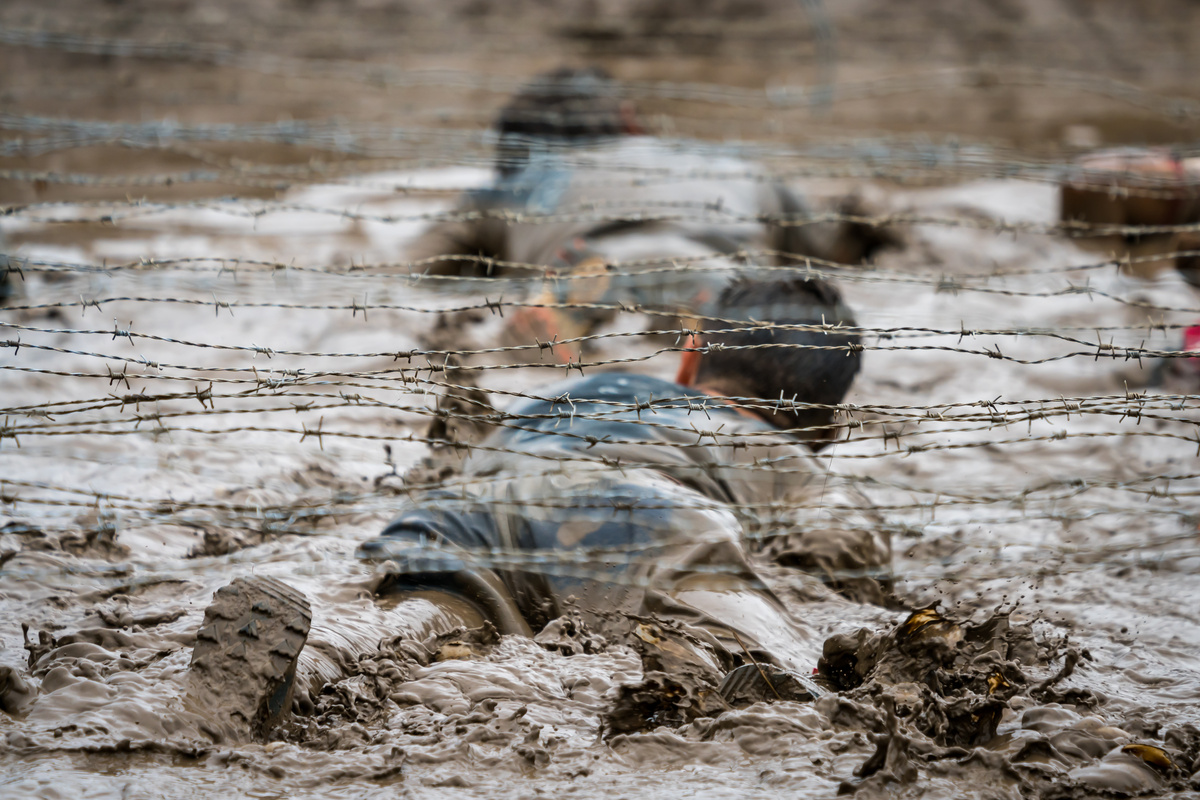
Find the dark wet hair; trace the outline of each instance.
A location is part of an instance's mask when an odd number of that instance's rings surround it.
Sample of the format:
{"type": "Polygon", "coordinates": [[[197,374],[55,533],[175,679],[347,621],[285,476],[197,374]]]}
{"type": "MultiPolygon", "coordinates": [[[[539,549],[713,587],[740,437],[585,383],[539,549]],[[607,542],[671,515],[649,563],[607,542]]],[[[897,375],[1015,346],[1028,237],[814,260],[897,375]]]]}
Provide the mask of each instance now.
{"type": "Polygon", "coordinates": [[[532,145],[554,146],[620,135],[625,130],[619,86],[607,71],[598,67],[575,68],[561,67],[538,76],[516,93],[498,115],[495,125],[499,138],[495,169],[502,174],[510,174],[519,170],[527,163],[532,145]]]}
{"type": "MultiPolygon", "coordinates": [[[[737,280],[723,291],[713,316],[742,321],[743,325],[708,320],[704,324],[700,342],[713,347],[700,359],[696,381],[720,384],[727,394],[758,398],[774,403],[781,398],[798,403],[837,404],[843,400],[861,366],[860,334],[853,332],[838,333],[775,327],[781,325],[857,325],[836,287],[818,278],[791,278],[771,281],[737,280]],[[727,331],[732,327],[755,327],[751,330],[727,331]]],[[[796,434],[818,448],[833,440],[833,430],[820,430],[833,423],[834,413],[828,409],[792,409],[786,403],[776,412],[759,412],[780,428],[820,428],[796,434]]]]}

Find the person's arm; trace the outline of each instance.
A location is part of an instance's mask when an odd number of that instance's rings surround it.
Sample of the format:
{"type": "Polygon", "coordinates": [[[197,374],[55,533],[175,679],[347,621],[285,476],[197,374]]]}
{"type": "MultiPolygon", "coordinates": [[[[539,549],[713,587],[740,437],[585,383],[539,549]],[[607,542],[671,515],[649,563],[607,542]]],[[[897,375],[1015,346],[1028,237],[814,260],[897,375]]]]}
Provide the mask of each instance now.
{"type": "Polygon", "coordinates": [[[359,558],[380,564],[380,578],[375,593],[403,599],[413,592],[430,590],[458,596],[465,603],[475,608],[501,632],[532,635],[513,596],[500,578],[485,564],[475,563],[475,554],[504,547],[492,508],[486,499],[467,497],[448,490],[433,490],[404,505],[400,513],[377,538],[363,543],[356,552],[359,558]]]}
{"type": "MultiPolygon", "coordinates": [[[[903,240],[894,230],[867,222],[840,220],[797,225],[789,224],[777,225],[773,231],[772,247],[793,256],[806,256],[844,264],[859,264],[869,259],[880,249],[900,246],[903,240]]],[[[772,188],[780,210],[778,214],[789,221],[800,221],[816,215],[815,210],[798,195],[782,184],[774,184],[772,188]]],[[[869,217],[873,215],[859,196],[852,194],[840,198],[828,211],[848,217],[869,217]]],[[[785,263],[794,263],[794,259],[783,259],[785,263]]]]}
{"type": "Polygon", "coordinates": [[[493,214],[496,204],[488,200],[495,191],[487,190],[482,192],[468,192],[463,194],[450,212],[452,216],[469,215],[462,219],[455,218],[435,222],[420,235],[407,250],[414,274],[482,276],[494,274],[494,268],[483,259],[504,260],[507,256],[507,223],[493,214]]]}
{"type": "MultiPolygon", "coordinates": [[[[821,225],[828,227],[829,223],[813,224],[794,224],[814,215],[811,207],[798,195],[781,183],[767,184],[765,191],[769,192],[763,203],[763,212],[774,217],[781,218],[779,222],[773,224],[770,233],[771,248],[793,256],[824,257],[824,248],[820,247],[814,234],[821,225]]],[[[790,263],[791,259],[784,259],[790,263]]]]}
{"type": "Polygon", "coordinates": [[[733,507],[740,508],[751,540],[747,547],[772,561],[816,575],[833,588],[855,600],[883,603],[890,589],[892,556],[890,534],[870,503],[849,478],[830,474],[816,457],[802,444],[769,443],[759,438],[760,446],[723,448],[719,477],[733,499],[733,507]]]}
{"type": "Polygon", "coordinates": [[[858,490],[843,479],[830,477],[828,482],[812,486],[788,511],[785,519],[762,539],[762,554],[774,562],[819,576],[828,586],[858,602],[886,603],[892,584],[891,564],[892,560],[891,539],[883,521],[870,507],[870,503],[858,490]]]}

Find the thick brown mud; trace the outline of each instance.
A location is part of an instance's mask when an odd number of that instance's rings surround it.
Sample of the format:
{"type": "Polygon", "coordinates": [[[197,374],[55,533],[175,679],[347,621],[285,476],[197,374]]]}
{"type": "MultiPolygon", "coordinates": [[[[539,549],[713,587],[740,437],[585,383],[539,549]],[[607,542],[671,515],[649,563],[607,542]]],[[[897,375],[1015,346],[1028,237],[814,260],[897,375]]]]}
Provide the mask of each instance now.
{"type": "MultiPolygon", "coordinates": [[[[840,36],[839,80],[865,82],[826,113],[800,106],[751,109],[657,91],[701,82],[737,90],[813,83],[819,76],[811,22],[789,4],[700,3],[723,31],[703,27],[674,4],[573,3],[570,25],[535,7],[511,18],[474,4],[122,2],[82,11],[73,4],[5,3],[3,29],[224,47],[252,63],[55,49],[21,43],[0,45],[0,104],[23,120],[5,117],[0,229],[15,265],[4,291],[0,434],[0,795],[49,798],[366,797],[824,797],[1023,798],[1200,797],[1200,550],[1194,369],[1149,388],[1153,363],[1110,357],[1118,346],[1172,349],[1200,315],[1197,291],[1170,269],[1140,280],[1074,240],[1035,229],[1055,224],[1059,198],[1053,183],[994,179],[1006,168],[1070,158],[1083,146],[1195,141],[1195,4],[970,3],[948,11],[943,4],[846,3],[832,11],[840,36]],[[722,697],[723,661],[698,662],[685,636],[662,620],[558,618],[530,638],[475,627],[432,638],[397,631],[356,548],[383,528],[412,485],[453,476],[457,452],[423,440],[465,441],[479,432],[462,414],[565,377],[550,360],[517,370],[503,353],[474,358],[481,396],[442,397],[426,383],[396,381],[390,370],[420,364],[422,379],[446,379],[444,358],[402,355],[425,349],[494,349],[506,323],[488,303],[529,290],[509,283],[435,288],[400,276],[406,245],[460,189],[484,184],[490,152],[478,137],[442,142],[445,132],[479,134],[513,85],[560,62],[597,61],[641,88],[649,133],[793,146],[863,143],[856,159],[819,152],[800,166],[834,178],[794,181],[828,208],[853,192],[867,211],[939,218],[905,226],[873,267],[835,275],[862,326],[878,329],[850,398],[854,436],[821,453],[830,470],[861,484],[894,536],[896,589],[886,606],[852,602],[801,571],[761,564],[772,588],[825,645],[809,676],[824,692],[816,699],[722,697]],[[194,694],[190,666],[205,610],[220,587],[250,575],[274,577],[307,596],[313,617],[290,718],[265,737],[225,728],[194,694]],[[386,136],[356,140],[369,153],[310,138],[158,145],[156,125],[326,120],[424,129],[417,159],[386,136]],[[151,124],[122,138],[85,125],[79,143],[40,137],[41,117],[151,124]],[[1142,83],[1156,96],[1081,91],[1078,75],[1142,83]],[[409,86],[379,65],[405,71],[451,68],[450,78],[409,86]],[[916,75],[918,89],[875,94],[870,80],[916,75]],[[354,60],[353,76],[330,74],[340,60],[354,60]],[[137,206],[143,198],[181,204],[162,210],[137,206]],[[314,673],[315,653],[337,670],[314,673]]],[[[589,357],[669,379],[677,366],[670,338],[637,337],[649,320],[619,317],[589,357]]],[[[413,605],[414,630],[446,622],[445,610],[413,605]]]]}
{"type": "MultiPolygon", "coordinates": [[[[1196,790],[1200,737],[1195,518],[1187,507],[1114,502],[1116,487],[1048,501],[1014,491],[1068,473],[1117,484],[1148,470],[1192,463],[1195,444],[1130,438],[1100,447],[1085,438],[909,454],[858,462],[844,457],[881,452],[879,441],[844,442],[833,450],[833,467],[874,478],[873,501],[901,507],[914,485],[954,492],[1009,491],[991,505],[922,507],[886,512],[898,531],[896,610],[848,601],[796,570],[763,565],[774,589],[826,642],[816,678],[826,693],[815,701],[726,702],[717,692],[725,663],[700,669],[655,646],[663,637],[636,620],[598,630],[573,617],[558,618],[533,639],[478,630],[432,639],[379,635],[386,611],[371,594],[377,578],[352,552],[380,529],[405,491],[400,476],[426,452],[415,445],[277,436],[253,431],[237,442],[197,433],[146,434],[115,447],[102,436],[78,434],[72,451],[30,440],[2,456],[45,486],[88,486],[90,505],[64,518],[18,501],[3,520],[3,737],[7,791],[19,795],[214,796],[227,793],[301,796],[462,795],[521,797],[550,792],[622,796],[678,790],[697,796],[795,796],[1058,797],[1169,796],[1196,790]],[[187,696],[192,648],[212,594],[236,575],[269,574],[307,594],[314,613],[308,646],[339,662],[342,676],[322,688],[298,688],[293,717],[263,742],[230,738],[187,696]],[[132,486],[154,498],[211,502],[209,509],[170,516],[109,508],[104,493],[126,496],[132,486]],[[346,644],[368,635],[379,641],[367,654],[346,644]]],[[[1068,361],[1054,374],[991,359],[962,357],[955,368],[920,351],[873,352],[850,401],[929,404],[979,398],[1115,393],[1131,367],[1120,361],[1068,361]]],[[[846,293],[868,325],[922,319],[954,329],[959,318],[1102,324],[1124,313],[1083,297],[1009,298],[999,312],[991,297],[935,295],[919,287],[897,306],[894,287],[846,281],[846,293]]],[[[371,318],[295,326],[283,310],[236,311],[223,321],[237,340],[326,351],[415,346],[447,335],[427,314],[372,312],[371,318]]],[[[1052,219],[1051,189],[1002,183],[931,192],[878,192],[885,204],[986,217],[1052,219]]],[[[909,247],[883,256],[892,269],[918,275],[932,258],[965,274],[984,267],[977,247],[995,234],[928,228],[909,232],[909,247]]],[[[323,277],[297,275],[284,284],[251,276],[170,280],[163,288],[198,297],[213,290],[308,300],[330,290],[323,277]]],[[[423,431],[430,417],[351,405],[323,412],[325,430],[423,431]]],[[[1089,262],[1092,256],[1068,242],[1028,236],[993,251],[1012,265],[1089,262]]],[[[212,336],[212,314],[136,310],[138,328],[198,339],[212,336]]],[[[1168,274],[1158,284],[1136,283],[1114,271],[1092,284],[1178,306],[1187,286],[1168,274]]],[[[1137,430],[1132,420],[1078,418],[1028,423],[1013,434],[1137,430]]],[[[485,314],[461,322],[462,347],[489,339],[502,322],[485,314]]],[[[76,285],[31,279],[25,292],[42,297],[75,297],[76,285]]],[[[42,401],[42,380],[31,374],[14,383],[14,403],[42,401]]],[[[482,386],[504,392],[539,379],[485,372],[482,386]]],[[[424,465],[430,475],[453,472],[452,451],[424,465]]],[[[88,394],[90,378],[65,379],[54,390],[88,394]]],[[[165,343],[137,345],[150,358],[176,357],[165,343]]],[[[301,413],[289,406],[261,416],[284,424],[301,413]]],[[[119,293],[125,279],[116,274],[91,287],[119,293]]],[[[1003,279],[1007,287],[1036,287],[1040,277],[1003,279]]],[[[21,319],[42,326],[63,324],[31,311],[21,319]]],[[[1055,345],[1030,342],[1025,354],[1050,353],[1055,345]]],[[[69,355],[47,355],[38,363],[69,365],[69,355]]],[[[937,434],[913,433],[911,442],[938,442],[937,434]]],[[[227,233],[214,227],[207,243],[218,246],[227,233]]]]}

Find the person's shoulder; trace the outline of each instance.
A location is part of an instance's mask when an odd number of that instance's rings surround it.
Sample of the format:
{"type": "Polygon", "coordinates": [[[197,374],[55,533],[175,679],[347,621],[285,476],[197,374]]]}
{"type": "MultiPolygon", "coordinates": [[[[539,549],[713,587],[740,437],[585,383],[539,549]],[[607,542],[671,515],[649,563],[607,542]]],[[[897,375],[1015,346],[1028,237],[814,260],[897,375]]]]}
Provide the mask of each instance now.
{"type": "Polygon", "coordinates": [[[620,372],[602,372],[565,381],[543,388],[536,393],[540,397],[534,402],[568,403],[572,402],[636,400],[640,402],[650,402],[656,398],[664,399],[691,393],[688,389],[674,382],[650,376],[620,372]]]}

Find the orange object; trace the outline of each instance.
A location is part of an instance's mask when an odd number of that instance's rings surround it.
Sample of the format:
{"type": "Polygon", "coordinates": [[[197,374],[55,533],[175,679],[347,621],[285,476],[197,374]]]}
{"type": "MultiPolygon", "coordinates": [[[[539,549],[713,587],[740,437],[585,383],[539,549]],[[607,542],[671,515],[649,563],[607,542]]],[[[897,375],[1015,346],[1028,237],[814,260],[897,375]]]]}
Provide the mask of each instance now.
{"type": "Polygon", "coordinates": [[[695,384],[700,362],[702,356],[701,352],[697,349],[700,345],[698,338],[694,333],[687,337],[685,344],[686,349],[681,355],[679,367],[675,380],[678,384],[691,387],[695,384]]]}

